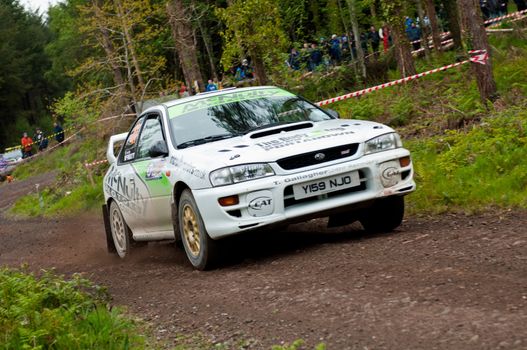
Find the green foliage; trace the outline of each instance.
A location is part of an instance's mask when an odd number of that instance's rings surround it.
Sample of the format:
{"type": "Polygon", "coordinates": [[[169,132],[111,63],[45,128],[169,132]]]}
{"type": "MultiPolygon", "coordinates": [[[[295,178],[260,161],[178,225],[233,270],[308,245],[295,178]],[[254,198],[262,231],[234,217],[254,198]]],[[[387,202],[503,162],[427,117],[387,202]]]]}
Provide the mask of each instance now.
{"type": "Polygon", "coordinates": [[[510,207],[527,207],[527,165],[525,161],[527,154],[527,114],[524,107],[519,107],[509,109],[485,119],[485,121],[466,132],[461,130],[450,131],[446,135],[424,140],[408,142],[407,146],[412,152],[418,186],[418,191],[409,197],[409,208],[415,212],[440,212],[448,210],[461,210],[471,211],[483,209],[489,206],[510,207]]]}
{"type": "Polygon", "coordinates": [[[15,270],[3,268],[0,272],[0,335],[3,349],[144,349],[147,345],[143,336],[138,334],[138,325],[128,317],[118,308],[111,308],[108,302],[109,298],[104,288],[97,286],[77,275],[68,280],[49,271],[38,277],[24,270],[15,270]]]}
{"type": "Polygon", "coordinates": [[[49,119],[45,104],[47,100],[53,98],[58,92],[45,78],[44,73],[50,63],[43,49],[50,39],[49,33],[42,20],[38,15],[26,12],[18,0],[5,0],[0,2],[0,64],[0,122],[2,126],[0,130],[0,149],[18,144],[23,132],[27,130],[31,135],[35,128],[27,128],[29,124],[41,123],[49,119]]]}
{"type": "MultiPolygon", "coordinates": [[[[272,350],[297,350],[304,349],[305,342],[301,339],[297,339],[299,340],[296,340],[292,343],[279,346],[274,346],[273,345],[272,350]]],[[[325,350],[326,348],[325,344],[324,343],[320,343],[314,347],[314,350],[325,350]]]]}
{"type": "Polygon", "coordinates": [[[10,213],[15,215],[32,217],[37,216],[52,216],[50,217],[73,215],[100,207],[104,201],[102,189],[102,177],[98,176],[94,179],[95,183],[94,186],[87,182],[73,186],[55,186],[44,189],[39,192],[24,196],[18,199],[10,210],[10,213]]]}
{"type": "Polygon", "coordinates": [[[226,70],[239,61],[240,57],[244,57],[248,54],[253,59],[264,59],[268,68],[282,63],[281,59],[282,55],[287,49],[287,39],[285,34],[282,29],[281,20],[279,13],[277,0],[233,0],[231,4],[226,8],[217,8],[216,13],[220,19],[224,22],[226,27],[222,35],[224,42],[224,49],[221,62],[226,70]]]}

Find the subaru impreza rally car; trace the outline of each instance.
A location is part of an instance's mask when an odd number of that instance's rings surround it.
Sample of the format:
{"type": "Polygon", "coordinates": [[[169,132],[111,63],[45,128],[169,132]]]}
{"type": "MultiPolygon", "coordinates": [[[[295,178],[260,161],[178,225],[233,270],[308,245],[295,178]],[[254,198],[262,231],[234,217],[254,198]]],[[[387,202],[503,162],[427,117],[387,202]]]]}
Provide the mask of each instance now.
{"type": "Polygon", "coordinates": [[[109,249],[124,257],[128,255],[132,246],[141,242],[166,239],[182,241],[187,257],[196,269],[206,269],[219,257],[218,242],[223,237],[257,229],[267,229],[318,217],[329,217],[329,225],[344,225],[359,220],[366,230],[377,232],[391,231],[401,224],[404,213],[404,195],[414,191],[413,169],[409,151],[403,148],[399,135],[390,127],[370,121],[338,119],[338,114],[330,110],[324,110],[296,95],[275,87],[253,87],[240,89],[230,89],[174,100],[149,108],[136,119],[129,132],[110,137],[107,155],[110,166],[104,180],[105,204],[103,208],[109,249]],[[115,143],[124,141],[118,155],[114,154],[115,143]]]}

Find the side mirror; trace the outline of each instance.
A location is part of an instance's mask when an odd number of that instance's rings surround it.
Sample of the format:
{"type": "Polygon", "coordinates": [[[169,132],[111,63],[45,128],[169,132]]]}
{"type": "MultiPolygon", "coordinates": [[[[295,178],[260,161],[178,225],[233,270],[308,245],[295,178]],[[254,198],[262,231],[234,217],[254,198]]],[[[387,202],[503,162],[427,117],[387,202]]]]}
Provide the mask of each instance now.
{"type": "Polygon", "coordinates": [[[160,157],[160,156],[165,157],[169,155],[168,149],[166,143],[162,141],[157,141],[149,150],[149,157],[153,158],[160,157]]]}
{"type": "Polygon", "coordinates": [[[327,109],[326,112],[327,113],[331,116],[336,119],[340,119],[340,116],[338,112],[332,109],[327,109]]]}

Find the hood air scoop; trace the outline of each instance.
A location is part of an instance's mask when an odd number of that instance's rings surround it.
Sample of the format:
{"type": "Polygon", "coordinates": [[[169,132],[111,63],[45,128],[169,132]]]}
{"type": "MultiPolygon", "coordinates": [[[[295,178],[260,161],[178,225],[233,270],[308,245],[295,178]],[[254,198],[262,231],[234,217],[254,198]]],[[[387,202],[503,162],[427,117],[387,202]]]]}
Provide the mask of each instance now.
{"type": "Polygon", "coordinates": [[[315,125],[311,122],[306,122],[304,123],[296,123],[292,125],[287,125],[275,127],[271,127],[267,129],[260,131],[252,133],[250,136],[251,139],[259,138],[271,135],[278,134],[282,132],[288,132],[312,127],[315,125]]]}

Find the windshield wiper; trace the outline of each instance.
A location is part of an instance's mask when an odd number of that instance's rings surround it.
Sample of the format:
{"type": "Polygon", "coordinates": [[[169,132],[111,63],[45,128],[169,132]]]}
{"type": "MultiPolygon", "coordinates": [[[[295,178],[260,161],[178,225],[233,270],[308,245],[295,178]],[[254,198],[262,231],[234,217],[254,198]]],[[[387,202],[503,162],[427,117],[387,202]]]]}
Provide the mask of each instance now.
{"type": "Polygon", "coordinates": [[[231,138],[239,135],[235,134],[232,134],[228,133],[230,134],[224,134],[209,136],[202,138],[197,139],[184,142],[178,145],[177,146],[178,149],[183,149],[192,146],[200,145],[203,144],[220,140],[231,138]]]}

